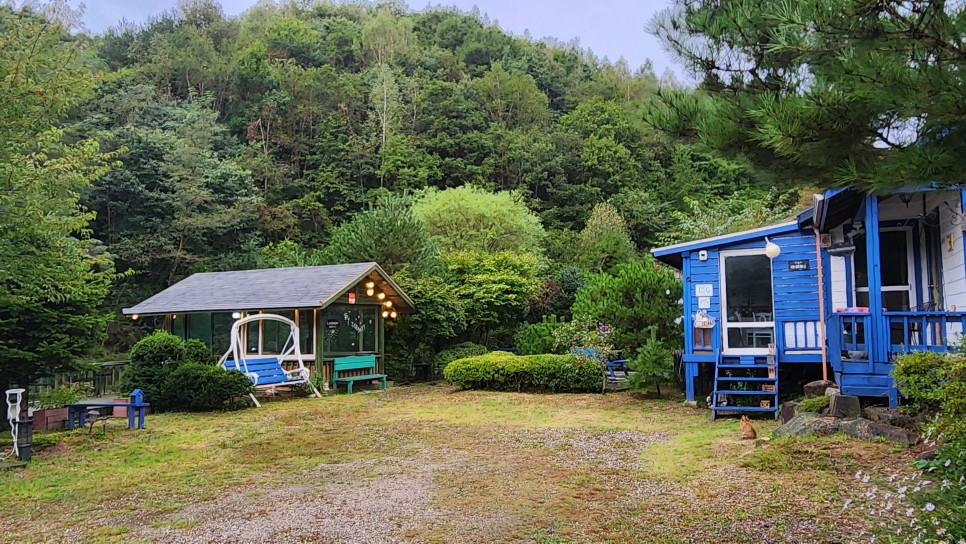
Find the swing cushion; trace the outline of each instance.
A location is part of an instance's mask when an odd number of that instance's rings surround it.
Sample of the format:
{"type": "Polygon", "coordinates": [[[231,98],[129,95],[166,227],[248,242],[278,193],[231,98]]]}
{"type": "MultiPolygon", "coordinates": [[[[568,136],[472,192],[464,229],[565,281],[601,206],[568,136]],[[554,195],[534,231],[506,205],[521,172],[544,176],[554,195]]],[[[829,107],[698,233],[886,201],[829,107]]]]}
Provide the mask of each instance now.
{"type": "MultiPolygon", "coordinates": [[[[291,383],[301,383],[305,381],[299,376],[292,376],[284,370],[277,358],[272,357],[268,358],[246,359],[248,373],[253,374],[257,377],[257,381],[253,379],[256,387],[261,387],[291,383]]],[[[225,368],[228,370],[240,370],[244,371],[246,365],[240,363],[237,368],[234,360],[225,361],[225,368]]]]}

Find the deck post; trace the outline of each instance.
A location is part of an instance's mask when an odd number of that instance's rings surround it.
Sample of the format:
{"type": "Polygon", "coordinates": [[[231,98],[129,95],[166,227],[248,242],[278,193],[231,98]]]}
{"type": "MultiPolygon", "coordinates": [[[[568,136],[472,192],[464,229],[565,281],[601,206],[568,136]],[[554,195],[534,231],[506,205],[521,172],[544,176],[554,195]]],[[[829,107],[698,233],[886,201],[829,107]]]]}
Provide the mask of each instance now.
{"type": "Polygon", "coordinates": [[[888,326],[883,315],[883,304],[881,270],[878,196],[868,194],[865,198],[865,214],[864,221],[866,233],[867,264],[868,278],[870,322],[871,336],[866,340],[869,345],[869,356],[868,361],[870,372],[876,362],[883,363],[888,361],[888,353],[891,340],[888,326]]]}

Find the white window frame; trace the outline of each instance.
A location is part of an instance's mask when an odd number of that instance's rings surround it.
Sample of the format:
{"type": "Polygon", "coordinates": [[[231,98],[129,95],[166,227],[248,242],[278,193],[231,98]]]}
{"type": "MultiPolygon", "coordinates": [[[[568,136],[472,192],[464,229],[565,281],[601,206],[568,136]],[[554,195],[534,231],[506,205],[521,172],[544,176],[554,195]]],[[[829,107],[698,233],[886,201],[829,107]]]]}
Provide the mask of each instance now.
{"type": "Polygon", "coordinates": [[[776,342],[776,335],[775,316],[776,310],[774,298],[774,268],[769,259],[769,268],[771,289],[772,321],[752,322],[743,321],[731,322],[727,309],[727,290],[725,269],[727,257],[765,255],[764,246],[760,249],[730,250],[719,252],[719,284],[721,317],[721,329],[722,353],[732,355],[768,355],[768,348],[731,348],[728,344],[728,333],[731,328],[770,328],[772,332],[772,343],[776,342]]]}

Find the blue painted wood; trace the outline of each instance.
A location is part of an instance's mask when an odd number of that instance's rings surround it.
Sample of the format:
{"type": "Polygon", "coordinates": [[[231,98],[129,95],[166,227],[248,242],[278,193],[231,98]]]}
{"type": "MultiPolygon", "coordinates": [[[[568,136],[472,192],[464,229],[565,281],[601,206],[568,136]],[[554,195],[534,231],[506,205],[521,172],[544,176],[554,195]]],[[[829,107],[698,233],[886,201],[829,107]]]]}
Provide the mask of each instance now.
{"type": "Polygon", "coordinates": [[[710,238],[703,239],[676,245],[653,249],[652,254],[657,257],[710,248],[738,244],[747,240],[763,240],[765,236],[776,236],[783,233],[798,231],[797,221],[793,221],[767,228],[756,229],[710,238]]]}
{"type": "MultiPolygon", "coordinates": [[[[694,312],[692,304],[692,297],[690,296],[689,289],[691,274],[691,253],[685,252],[682,256],[682,289],[684,337],[684,350],[685,354],[690,354],[694,352],[694,331],[692,319],[694,312]]],[[[685,387],[690,386],[691,390],[687,400],[693,402],[693,384],[691,380],[685,387]]]]}
{"type": "Polygon", "coordinates": [[[888,360],[889,331],[885,325],[885,320],[882,316],[883,299],[882,294],[880,248],[878,197],[874,195],[867,195],[864,200],[865,209],[864,222],[866,231],[867,263],[869,291],[869,305],[871,316],[871,340],[869,363],[870,372],[874,361],[884,361],[888,360]]]}

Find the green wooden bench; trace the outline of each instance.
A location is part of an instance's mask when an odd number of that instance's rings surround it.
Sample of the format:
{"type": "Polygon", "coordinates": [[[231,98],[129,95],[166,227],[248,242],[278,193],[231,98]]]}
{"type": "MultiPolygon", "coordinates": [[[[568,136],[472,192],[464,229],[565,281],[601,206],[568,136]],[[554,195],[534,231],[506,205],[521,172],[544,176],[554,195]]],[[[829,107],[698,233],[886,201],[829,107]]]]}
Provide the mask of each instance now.
{"type": "Polygon", "coordinates": [[[338,385],[343,383],[347,385],[347,393],[351,394],[354,382],[360,381],[369,382],[376,380],[381,380],[382,384],[382,389],[386,390],[386,383],[387,375],[375,373],[376,367],[376,357],[373,355],[365,355],[361,356],[350,356],[334,358],[333,387],[338,390],[338,385]],[[340,377],[338,373],[353,370],[368,370],[369,372],[363,375],[344,377],[340,377]]]}

